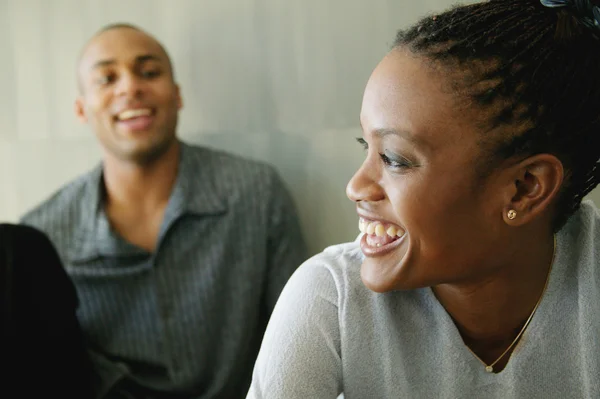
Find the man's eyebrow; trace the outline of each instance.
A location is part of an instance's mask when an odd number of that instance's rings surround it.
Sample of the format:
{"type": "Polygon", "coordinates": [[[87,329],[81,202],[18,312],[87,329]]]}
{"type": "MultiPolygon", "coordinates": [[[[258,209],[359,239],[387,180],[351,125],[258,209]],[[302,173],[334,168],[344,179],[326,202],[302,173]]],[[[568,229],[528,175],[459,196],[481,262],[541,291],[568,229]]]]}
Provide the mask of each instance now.
{"type": "Polygon", "coordinates": [[[106,60],[101,60],[94,63],[92,67],[92,69],[95,69],[113,64],[116,62],[114,59],[104,59],[106,60]]]}
{"type": "MultiPolygon", "coordinates": [[[[150,61],[163,61],[159,56],[152,54],[143,54],[145,55],[140,55],[135,58],[135,62],[139,64],[142,63],[150,61]]],[[[95,62],[94,65],[93,63],[92,69],[96,69],[102,67],[108,66],[116,63],[116,59],[106,59],[95,62]]]]}
{"type": "Polygon", "coordinates": [[[144,54],[146,55],[141,55],[136,57],[136,63],[143,63],[149,61],[162,61],[164,60],[160,57],[156,55],[152,54],[144,54]]]}

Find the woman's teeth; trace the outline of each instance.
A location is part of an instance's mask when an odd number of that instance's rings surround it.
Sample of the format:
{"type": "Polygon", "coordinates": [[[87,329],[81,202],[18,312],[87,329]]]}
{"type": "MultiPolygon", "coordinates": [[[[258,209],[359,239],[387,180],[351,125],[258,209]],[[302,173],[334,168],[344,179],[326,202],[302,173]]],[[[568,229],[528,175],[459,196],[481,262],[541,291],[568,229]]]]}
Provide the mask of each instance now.
{"type": "Polygon", "coordinates": [[[394,238],[404,236],[405,232],[402,228],[390,224],[386,226],[379,222],[370,222],[360,217],[359,222],[359,228],[360,232],[370,235],[374,235],[378,237],[382,237],[387,236],[394,238]]]}

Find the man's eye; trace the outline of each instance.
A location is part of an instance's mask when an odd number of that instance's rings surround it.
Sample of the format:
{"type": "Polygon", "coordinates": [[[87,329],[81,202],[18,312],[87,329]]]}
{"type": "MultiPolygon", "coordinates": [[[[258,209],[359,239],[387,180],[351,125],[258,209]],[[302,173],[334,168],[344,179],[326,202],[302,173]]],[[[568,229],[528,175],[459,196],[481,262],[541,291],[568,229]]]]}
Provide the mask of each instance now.
{"type": "Polygon", "coordinates": [[[111,83],[115,80],[114,75],[105,75],[96,79],[96,83],[103,86],[111,83]]]}
{"type": "Polygon", "coordinates": [[[156,77],[160,75],[162,73],[158,70],[147,70],[149,71],[144,71],[142,72],[142,76],[145,78],[151,79],[156,77]]]}

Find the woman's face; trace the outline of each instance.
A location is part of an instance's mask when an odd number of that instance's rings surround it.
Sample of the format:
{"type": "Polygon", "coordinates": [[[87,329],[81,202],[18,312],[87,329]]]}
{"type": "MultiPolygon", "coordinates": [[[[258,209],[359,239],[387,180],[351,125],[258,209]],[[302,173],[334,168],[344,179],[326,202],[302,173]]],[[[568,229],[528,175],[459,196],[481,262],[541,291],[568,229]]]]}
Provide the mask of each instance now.
{"type": "Polygon", "coordinates": [[[423,287],[446,283],[467,282],[484,277],[506,260],[498,244],[507,230],[503,215],[506,203],[502,193],[502,183],[498,173],[494,172],[484,180],[477,177],[477,166],[481,152],[477,139],[481,137],[471,114],[476,111],[460,107],[455,94],[448,90],[449,84],[441,71],[434,70],[425,60],[403,49],[396,49],[386,56],[372,74],[365,90],[360,118],[363,129],[363,144],[368,148],[365,161],[347,185],[347,195],[356,203],[362,229],[368,231],[362,238],[361,247],[366,257],[361,269],[361,276],[366,286],[377,292],[423,287]]]}

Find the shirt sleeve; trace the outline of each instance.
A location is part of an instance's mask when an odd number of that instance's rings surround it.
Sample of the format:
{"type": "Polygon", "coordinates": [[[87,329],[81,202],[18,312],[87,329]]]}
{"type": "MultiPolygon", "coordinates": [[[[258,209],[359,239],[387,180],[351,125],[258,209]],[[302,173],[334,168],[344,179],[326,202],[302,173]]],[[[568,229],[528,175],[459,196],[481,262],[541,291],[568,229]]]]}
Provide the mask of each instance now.
{"type": "Polygon", "coordinates": [[[338,306],[338,292],[332,275],[325,266],[308,261],[295,272],[284,289],[270,319],[256,363],[247,399],[303,399],[307,398],[334,399],[342,392],[342,384],[338,306]]]}
{"type": "Polygon", "coordinates": [[[266,299],[267,314],[271,313],[283,288],[292,274],[308,257],[307,249],[294,202],[288,190],[281,179],[275,171],[271,169],[270,190],[270,207],[269,214],[270,224],[268,236],[268,271],[266,299]]]}

